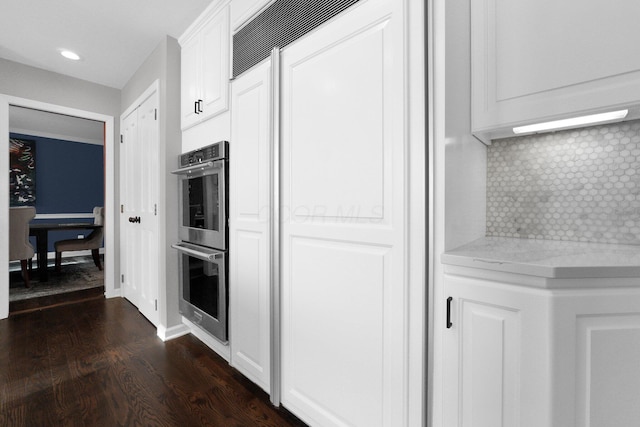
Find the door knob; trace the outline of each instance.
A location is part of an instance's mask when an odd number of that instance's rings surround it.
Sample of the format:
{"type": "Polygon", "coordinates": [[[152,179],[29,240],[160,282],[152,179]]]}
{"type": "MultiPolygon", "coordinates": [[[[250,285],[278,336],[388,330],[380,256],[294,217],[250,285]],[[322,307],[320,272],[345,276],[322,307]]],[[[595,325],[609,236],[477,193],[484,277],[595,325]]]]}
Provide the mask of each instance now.
{"type": "Polygon", "coordinates": [[[134,217],[129,217],[129,219],[128,219],[130,223],[139,223],[141,222],[141,218],[138,216],[134,217]]]}

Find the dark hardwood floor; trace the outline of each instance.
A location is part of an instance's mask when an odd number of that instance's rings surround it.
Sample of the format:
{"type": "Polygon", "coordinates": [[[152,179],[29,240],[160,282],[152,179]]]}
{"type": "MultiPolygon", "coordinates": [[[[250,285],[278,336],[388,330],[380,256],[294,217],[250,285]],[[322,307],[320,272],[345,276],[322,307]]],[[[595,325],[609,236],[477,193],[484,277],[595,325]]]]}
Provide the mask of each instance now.
{"type": "Polygon", "coordinates": [[[222,426],[226,427],[273,426],[281,427],[306,425],[286,411],[272,406],[266,393],[246,379],[195,337],[189,335],[165,342],[157,338],[155,328],[126,300],[119,298],[106,300],[102,298],[15,315],[0,321],[0,426],[222,426]]]}

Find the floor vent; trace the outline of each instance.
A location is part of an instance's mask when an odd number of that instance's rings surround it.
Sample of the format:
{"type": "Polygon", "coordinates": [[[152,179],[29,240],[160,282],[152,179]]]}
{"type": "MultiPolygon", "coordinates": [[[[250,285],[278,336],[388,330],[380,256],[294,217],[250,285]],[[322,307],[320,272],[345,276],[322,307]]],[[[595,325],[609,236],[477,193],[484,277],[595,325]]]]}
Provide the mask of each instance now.
{"type": "Polygon", "coordinates": [[[306,34],[354,4],[360,0],[277,0],[237,32],[233,37],[233,76],[235,77],[267,58],[274,47],[284,47],[306,34]]]}

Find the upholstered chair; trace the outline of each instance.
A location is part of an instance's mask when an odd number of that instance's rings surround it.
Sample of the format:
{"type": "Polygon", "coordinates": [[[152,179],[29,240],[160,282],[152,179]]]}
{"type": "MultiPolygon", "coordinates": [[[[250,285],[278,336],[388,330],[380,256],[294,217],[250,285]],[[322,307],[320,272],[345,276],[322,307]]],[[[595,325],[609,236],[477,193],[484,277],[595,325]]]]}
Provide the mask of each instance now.
{"type": "Polygon", "coordinates": [[[29,261],[34,255],[34,249],[29,240],[29,222],[35,217],[36,211],[35,207],[29,206],[22,207],[10,207],[10,227],[9,250],[9,261],[20,260],[23,280],[27,288],[30,284],[29,272],[27,266],[29,261]]]}
{"type": "MultiPolygon", "coordinates": [[[[54,245],[56,254],[55,255],[55,268],[57,272],[61,271],[61,264],[62,252],[69,251],[91,250],[92,255],[95,265],[101,270],[103,269],[100,258],[99,249],[102,245],[104,231],[103,227],[94,229],[85,239],[71,239],[56,241],[54,245]]],[[[94,219],[94,224],[104,226],[104,207],[94,207],[93,211],[94,219]]]]}

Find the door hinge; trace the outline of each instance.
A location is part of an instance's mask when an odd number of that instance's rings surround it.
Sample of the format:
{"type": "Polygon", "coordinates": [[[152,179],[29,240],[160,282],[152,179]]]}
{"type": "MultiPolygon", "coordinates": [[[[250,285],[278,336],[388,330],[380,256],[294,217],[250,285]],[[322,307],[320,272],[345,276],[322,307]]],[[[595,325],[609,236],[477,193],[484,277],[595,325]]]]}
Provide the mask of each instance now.
{"type": "Polygon", "coordinates": [[[121,277],[121,283],[124,283],[124,274],[122,274],[121,277]]]}
{"type": "Polygon", "coordinates": [[[157,299],[155,299],[155,311],[159,310],[158,309],[157,299]]]}
{"type": "Polygon", "coordinates": [[[120,212],[123,213],[124,211],[124,207],[121,203],[120,210],[120,212]]]}
{"type": "Polygon", "coordinates": [[[120,143],[123,143],[123,136],[121,133],[120,138],[120,143]]]}
{"type": "Polygon", "coordinates": [[[154,215],[157,216],[157,204],[154,204],[154,215]]]}
{"type": "Polygon", "coordinates": [[[154,109],[154,120],[157,120],[157,109],[154,109]]]}

